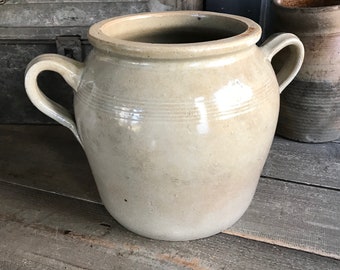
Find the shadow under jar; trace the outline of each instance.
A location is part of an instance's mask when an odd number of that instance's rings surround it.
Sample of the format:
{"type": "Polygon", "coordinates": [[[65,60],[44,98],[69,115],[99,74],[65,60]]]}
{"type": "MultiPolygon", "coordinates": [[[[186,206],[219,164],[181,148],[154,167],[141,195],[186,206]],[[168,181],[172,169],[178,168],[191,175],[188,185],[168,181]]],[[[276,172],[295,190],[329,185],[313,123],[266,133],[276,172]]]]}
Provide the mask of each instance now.
{"type": "MultiPolygon", "coordinates": [[[[281,95],[280,110],[277,132],[278,134],[291,139],[304,142],[323,142],[335,140],[340,137],[340,0],[274,0],[275,22],[275,30],[278,32],[291,32],[297,35],[303,43],[305,48],[305,58],[302,67],[297,76],[293,81],[281,95]]],[[[285,59],[283,50],[273,61],[273,66],[280,66],[280,59],[285,59]]]]}

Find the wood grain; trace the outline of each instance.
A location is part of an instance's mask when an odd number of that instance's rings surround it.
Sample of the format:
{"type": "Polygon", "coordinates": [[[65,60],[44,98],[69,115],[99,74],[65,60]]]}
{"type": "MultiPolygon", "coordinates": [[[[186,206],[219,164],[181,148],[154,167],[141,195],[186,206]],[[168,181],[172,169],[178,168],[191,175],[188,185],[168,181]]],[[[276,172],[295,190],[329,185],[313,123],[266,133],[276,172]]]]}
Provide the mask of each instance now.
{"type": "Polygon", "coordinates": [[[278,245],[314,253],[335,258],[340,259],[340,192],[332,190],[274,180],[272,179],[261,178],[252,203],[244,215],[235,225],[225,232],[231,234],[269,243],[274,243],[278,245]]]}
{"type": "Polygon", "coordinates": [[[126,230],[114,221],[105,210],[103,206],[30,189],[17,187],[10,184],[0,183],[0,200],[2,204],[0,211],[0,269],[7,269],[143,269],[194,269],[198,270],[211,269],[336,269],[340,267],[340,261],[312,254],[275,246],[224,234],[220,234],[209,238],[187,242],[171,242],[150,240],[136,235],[126,230]]]}
{"type": "Polygon", "coordinates": [[[288,140],[280,137],[276,137],[272,146],[266,163],[262,173],[263,176],[271,177],[291,181],[319,186],[332,188],[340,190],[340,144],[332,142],[319,144],[301,143],[288,140]]]}
{"type": "Polygon", "coordinates": [[[18,184],[65,195],[91,201],[100,201],[96,187],[85,155],[81,147],[74,138],[71,132],[60,126],[3,125],[0,125],[0,179],[3,181],[13,182],[18,184]]]}

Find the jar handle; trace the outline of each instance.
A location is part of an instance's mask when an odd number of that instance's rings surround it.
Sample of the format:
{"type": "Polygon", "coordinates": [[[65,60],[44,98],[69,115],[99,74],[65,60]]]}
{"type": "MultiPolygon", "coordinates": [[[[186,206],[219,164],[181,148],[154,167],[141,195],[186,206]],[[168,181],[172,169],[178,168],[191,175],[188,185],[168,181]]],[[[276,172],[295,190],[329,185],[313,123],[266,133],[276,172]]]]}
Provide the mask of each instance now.
{"type": "Polygon", "coordinates": [[[32,103],[42,112],[64,126],[70,129],[82,146],[82,143],[75,122],[74,118],[69,111],[57,103],[48,98],[40,89],[37,83],[37,76],[43,71],[53,71],[59,73],[76,92],[79,85],[84,65],[84,64],[63,56],[55,54],[43,54],[33,59],[27,66],[25,74],[25,86],[27,94],[32,103]]]}
{"type": "Polygon", "coordinates": [[[271,62],[272,58],[280,51],[285,47],[289,46],[290,50],[290,54],[288,58],[281,69],[276,76],[279,84],[279,88],[280,94],[294,78],[297,74],[300,69],[303,62],[304,56],[304,47],[302,43],[296,35],[288,33],[278,33],[271,36],[264,42],[260,48],[264,53],[267,59],[271,62]]]}

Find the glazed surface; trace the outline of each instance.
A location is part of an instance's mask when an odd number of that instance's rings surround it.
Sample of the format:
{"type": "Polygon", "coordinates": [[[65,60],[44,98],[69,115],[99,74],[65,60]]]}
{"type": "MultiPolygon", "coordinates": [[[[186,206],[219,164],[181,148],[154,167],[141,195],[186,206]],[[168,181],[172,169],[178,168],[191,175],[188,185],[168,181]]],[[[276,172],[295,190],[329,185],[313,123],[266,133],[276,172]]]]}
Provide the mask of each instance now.
{"type": "Polygon", "coordinates": [[[75,97],[75,107],[78,129],[102,198],[107,208],[114,217],[126,227],[140,234],[159,239],[182,240],[204,237],[218,232],[236,222],[248,207],[255,191],[259,177],[270,147],[276,125],[279,105],[279,97],[278,86],[273,71],[260,50],[254,46],[241,54],[176,63],[172,61],[145,61],[128,60],[104,55],[99,51],[93,51],[87,61],[81,84],[75,97]]]}

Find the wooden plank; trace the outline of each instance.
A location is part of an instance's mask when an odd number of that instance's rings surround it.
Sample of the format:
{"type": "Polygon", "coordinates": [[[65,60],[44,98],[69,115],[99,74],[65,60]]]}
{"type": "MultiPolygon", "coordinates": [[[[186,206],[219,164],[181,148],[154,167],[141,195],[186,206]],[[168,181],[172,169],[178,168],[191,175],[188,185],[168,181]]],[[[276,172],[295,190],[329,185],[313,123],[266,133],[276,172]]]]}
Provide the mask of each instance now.
{"type": "MultiPolygon", "coordinates": [[[[1,27],[8,27],[12,28],[19,27],[41,27],[43,28],[50,27],[90,26],[100,20],[120,15],[143,12],[149,11],[148,6],[149,1],[146,0],[142,1],[131,1],[127,2],[117,1],[85,2],[72,2],[68,1],[60,2],[55,1],[46,3],[47,2],[28,3],[14,4],[10,4],[11,1],[1,6],[0,15],[0,23],[1,27]]],[[[16,39],[20,39],[20,37],[13,37],[16,39]]]]}
{"type": "MultiPolygon", "coordinates": [[[[271,179],[261,178],[259,185],[252,204],[246,213],[236,225],[226,232],[237,235],[283,246],[304,250],[318,254],[339,258],[340,254],[340,200],[339,191],[296,183],[288,183],[271,179]]],[[[86,158],[81,148],[68,130],[59,126],[14,126],[2,125],[0,131],[0,180],[73,197],[96,202],[100,202],[96,187],[87,163],[86,158]],[[29,162],[26,161],[29,155],[29,162]]],[[[277,140],[284,140],[275,138],[275,145],[277,140]]],[[[308,178],[302,180],[309,182],[308,178]]],[[[271,171],[275,176],[275,170],[271,171]]]]}
{"type": "Polygon", "coordinates": [[[219,234],[209,238],[187,242],[171,242],[150,240],[136,235],[124,229],[113,220],[101,205],[86,202],[46,193],[18,187],[8,184],[0,183],[0,200],[2,204],[0,211],[0,269],[7,269],[118,269],[195,269],[199,270],[210,269],[336,269],[340,267],[340,261],[329,258],[245,239],[224,234],[219,234]]]}
{"type": "Polygon", "coordinates": [[[40,126],[0,125],[0,178],[1,180],[48,191],[74,197],[78,197],[85,200],[100,201],[96,187],[85,155],[80,145],[76,141],[71,133],[63,127],[59,126],[40,126]]]}
{"type": "Polygon", "coordinates": [[[274,142],[271,148],[270,153],[262,173],[263,176],[271,177],[313,185],[332,188],[340,190],[340,144],[332,142],[328,143],[316,144],[300,143],[284,139],[280,137],[276,137],[274,142]]]}
{"type": "Polygon", "coordinates": [[[19,27],[15,28],[3,27],[0,26],[0,42],[4,44],[12,43],[16,43],[19,45],[25,42],[30,42],[34,41],[37,45],[42,42],[40,41],[51,42],[55,45],[55,38],[58,36],[79,36],[83,40],[87,40],[87,34],[90,26],[73,26],[60,28],[58,27],[43,28],[31,27],[19,27]],[[16,39],[20,36],[20,40],[16,39]]]}
{"type": "Polygon", "coordinates": [[[321,255],[327,256],[340,259],[340,192],[338,191],[286,182],[269,179],[261,178],[255,195],[251,205],[242,218],[235,225],[225,232],[231,234],[278,245],[306,251],[321,255]]]}

